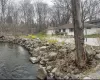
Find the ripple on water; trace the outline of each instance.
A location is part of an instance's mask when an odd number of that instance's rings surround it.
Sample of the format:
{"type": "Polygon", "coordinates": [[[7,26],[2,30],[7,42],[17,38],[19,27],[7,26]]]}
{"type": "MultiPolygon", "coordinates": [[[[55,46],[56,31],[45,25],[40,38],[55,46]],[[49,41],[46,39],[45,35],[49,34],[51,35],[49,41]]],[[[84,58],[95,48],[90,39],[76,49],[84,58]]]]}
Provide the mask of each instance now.
{"type": "Polygon", "coordinates": [[[20,46],[13,44],[9,43],[11,44],[7,43],[0,43],[0,79],[35,79],[37,74],[37,67],[39,66],[31,64],[31,62],[29,62],[29,57],[30,57],[28,53],[28,51],[27,51],[23,48],[20,46]]]}

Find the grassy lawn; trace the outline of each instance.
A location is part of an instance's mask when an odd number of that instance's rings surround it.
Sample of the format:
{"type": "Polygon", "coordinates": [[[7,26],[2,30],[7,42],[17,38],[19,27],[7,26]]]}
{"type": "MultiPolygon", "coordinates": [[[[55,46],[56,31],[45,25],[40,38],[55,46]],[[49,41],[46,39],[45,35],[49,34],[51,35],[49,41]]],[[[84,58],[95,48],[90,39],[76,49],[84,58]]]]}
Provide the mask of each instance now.
{"type": "Polygon", "coordinates": [[[85,38],[100,38],[100,34],[93,34],[91,35],[85,35],[85,38]]]}
{"type": "MultiPolygon", "coordinates": [[[[39,38],[41,40],[46,40],[50,43],[54,43],[58,42],[58,39],[67,38],[65,39],[70,38],[75,38],[72,36],[64,36],[66,37],[59,35],[52,35],[54,36],[47,35],[44,33],[39,33],[37,34],[30,34],[26,36],[22,36],[22,37],[32,39],[39,38]]],[[[100,38],[100,34],[93,34],[91,35],[85,35],[85,38],[100,38]]]]}

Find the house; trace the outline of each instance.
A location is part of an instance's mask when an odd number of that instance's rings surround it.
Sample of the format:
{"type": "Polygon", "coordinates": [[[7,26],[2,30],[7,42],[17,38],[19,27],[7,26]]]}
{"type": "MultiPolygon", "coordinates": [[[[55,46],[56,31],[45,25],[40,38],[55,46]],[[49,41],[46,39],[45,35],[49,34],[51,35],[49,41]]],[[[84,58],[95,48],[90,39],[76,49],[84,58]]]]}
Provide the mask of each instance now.
{"type": "MultiPolygon", "coordinates": [[[[55,27],[48,27],[47,32],[48,35],[59,34],[65,34],[70,35],[74,35],[74,27],[72,23],[68,24],[66,24],[61,26],[55,27]]],[[[85,23],[84,26],[84,35],[98,34],[100,31],[100,27],[96,25],[87,23],[85,23]]]]}
{"type": "Polygon", "coordinates": [[[100,19],[95,20],[87,21],[87,23],[91,24],[100,25],[100,19]]]}

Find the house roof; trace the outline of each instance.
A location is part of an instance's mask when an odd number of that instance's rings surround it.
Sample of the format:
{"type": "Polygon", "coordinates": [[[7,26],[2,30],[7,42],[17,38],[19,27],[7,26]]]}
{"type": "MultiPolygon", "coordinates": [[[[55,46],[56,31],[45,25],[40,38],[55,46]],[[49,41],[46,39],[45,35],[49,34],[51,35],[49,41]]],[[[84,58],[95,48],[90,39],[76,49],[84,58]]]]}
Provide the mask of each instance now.
{"type": "Polygon", "coordinates": [[[66,28],[73,28],[73,24],[71,23],[70,24],[66,24],[61,26],[56,27],[59,29],[66,28]]]}
{"type": "MultiPolygon", "coordinates": [[[[57,29],[55,30],[60,29],[65,29],[74,28],[74,27],[72,23],[68,24],[66,24],[61,26],[55,27],[48,27],[48,30],[54,30],[57,29]]],[[[93,24],[85,23],[84,26],[86,28],[98,28],[99,26],[93,24]]]]}
{"type": "Polygon", "coordinates": [[[91,24],[96,23],[100,23],[100,19],[96,19],[98,20],[86,21],[91,24]]]}

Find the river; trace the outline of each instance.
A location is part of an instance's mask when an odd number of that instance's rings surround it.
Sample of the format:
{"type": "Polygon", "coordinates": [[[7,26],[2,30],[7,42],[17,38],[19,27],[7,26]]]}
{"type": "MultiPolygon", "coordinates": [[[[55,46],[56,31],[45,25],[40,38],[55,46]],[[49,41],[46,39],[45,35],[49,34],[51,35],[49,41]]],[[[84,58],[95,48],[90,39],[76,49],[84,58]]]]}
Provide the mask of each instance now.
{"type": "Polygon", "coordinates": [[[9,43],[1,43],[0,41],[0,79],[36,79],[37,71],[37,69],[38,65],[33,65],[29,60],[30,55],[29,54],[27,50],[26,50],[22,47],[21,46],[9,43]]]}

